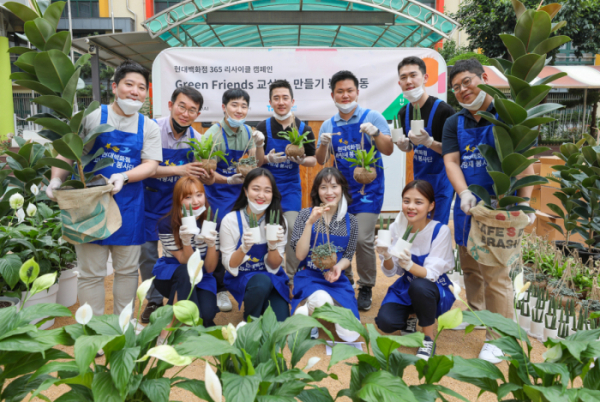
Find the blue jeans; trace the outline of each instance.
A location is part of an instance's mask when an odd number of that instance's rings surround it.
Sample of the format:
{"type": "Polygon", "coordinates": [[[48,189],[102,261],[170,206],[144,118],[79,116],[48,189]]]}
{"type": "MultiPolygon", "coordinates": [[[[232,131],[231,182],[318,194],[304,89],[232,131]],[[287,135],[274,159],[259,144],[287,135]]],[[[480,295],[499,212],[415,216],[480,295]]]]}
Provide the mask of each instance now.
{"type": "MultiPolygon", "coordinates": [[[[153,277],[152,271],[158,259],[158,241],[149,241],[141,245],[141,250],[139,260],[138,267],[142,281],[144,281],[153,277]]],[[[148,292],[146,298],[149,303],[154,303],[159,305],[163,305],[163,296],[155,288],[154,282],[148,292]]]]}
{"type": "Polygon", "coordinates": [[[268,307],[270,305],[276,316],[278,321],[283,321],[290,316],[289,305],[287,301],[282,297],[274,286],[269,276],[262,274],[256,274],[247,283],[243,301],[244,307],[243,318],[247,321],[248,316],[256,317],[260,317],[268,307]]]}

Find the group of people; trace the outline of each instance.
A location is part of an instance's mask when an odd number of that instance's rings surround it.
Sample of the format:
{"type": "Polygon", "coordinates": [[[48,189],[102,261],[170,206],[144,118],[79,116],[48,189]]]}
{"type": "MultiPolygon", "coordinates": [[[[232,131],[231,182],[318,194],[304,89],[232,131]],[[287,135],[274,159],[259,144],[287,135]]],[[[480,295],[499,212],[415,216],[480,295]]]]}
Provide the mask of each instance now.
{"type": "MultiPolygon", "coordinates": [[[[201,93],[191,87],[176,88],[169,102],[170,115],[153,121],[138,112],[147,95],[149,73],[135,62],[124,62],[115,72],[112,88],[116,101],[89,114],[83,121],[82,137],[99,125],[109,123],[115,130],[100,134],[87,152],[97,156],[85,169],[89,171],[109,153],[96,153],[105,145],[128,150],[134,167],[128,168],[116,163],[97,171],[107,177],[123,218],[122,227],[105,240],[75,246],[79,264],[78,298],[81,304],[88,302],[96,315],[104,314],[104,280],[110,253],[114,270],[114,314],[118,314],[135,296],[139,272],[143,281],[155,277],[141,321],[146,323],[165,298],[169,304],[188,298],[197,304],[205,326],[212,326],[217,312],[232,310],[229,293],[243,310],[243,319],[260,316],[270,306],[280,321],[292,314],[309,314],[326,303],[350,309],[357,318],[372,307],[372,289],[376,283],[378,253],[385,276],[400,276],[389,288],[375,320],[381,332],[414,333],[420,324],[426,339],[416,355],[424,360],[435,354],[433,341],[435,318],[450,309],[455,299],[446,273],[454,268],[454,246],[448,222],[455,192],[454,239],[458,245],[468,301],[473,310],[488,310],[512,318],[513,291],[507,266],[482,266],[467,253],[466,244],[470,227],[469,211],[479,199],[467,189],[470,184],[482,185],[493,195],[493,183],[477,145],[495,145],[491,124],[476,113],[480,110],[495,114],[493,98],[478,88],[488,80],[482,65],[474,59],[457,62],[448,75],[451,88],[463,109],[456,114],[450,105],[424,92],[428,77],[424,62],[418,57],[406,57],[398,66],[399,84],[408,103],[397,115],[405,134],[394,144],[387,121],[379,112],[359,106],[358,80],[350,71],[340,71],[331,78],[331,97],[340,112],[322,124],[317,141],[304,144],[305,156],[287,157],[284,131],[295,128],[310,141],[316,138],[310,127],[291,112],[294,102],[293,89],[286,80],[276,80],[269,86],[269,100],[274,115],[252,128],[245,124],[251,99],[243,89],[229,89],[222,96],[223,118],[201,135],[191,127],[205,104],[201,93]],[[376,180],[364,185],[353,179],[354,168],[342,153],[363,148],[367,143],[375,146],[375,158],[392,154],[395,146],[404,152],[414,151],[414,179],[402,191],[402,209],[391,226],[391,244],[380,243],[374,235],[384,196],[384,170],[378,163],[376,180]],[[210,135],[226,160],[219,160],[213,171],[195,159],[188,142],[210,135]],[[299,168],[325,164],[334,157],[336,167],[323,168],[315,177],[310,193],[311,208],[301,209],[302,189],[299,168]],[[204,261],[202,279],[194,288],[185,265],[197,250],[204,261]],[[324,243],[334,247],[335,264],[326,270],[311,251],[324,243]],[[246,153],[256,158],[257,167],[244,176],[236,172],[235,165],[246,153]],[[418,105],[426,125],[417,132],[411,130],[412,110],[418,105]],[[281,216],[276,236],[267,236],[267,225],[271,216],[281,216]],[[395,246],[410,231],[413,245],[398,251],[395,246]],[[205,220],[213,220],[218,209],[216,230],[200,232],[205,220]],[[183,224],[183,209],[192,211],[196,224],[183,224]],[[355,254],[358,292],[356,297],[352,264],[355,254]],[[249,229],[259,226],[260,236],[249,229]],[[159,259],[158,240],[163,250],[159,259]]],[[[67,178],[67,171],[54,167],[46,193],[50,199],[67,178]]],[[[485,342],[479,358],[499,364],[502,351],[485,342]]],[[[336,325],[337,336],[344,341],[355,341],[360,334],[336,325]]],[[[518,195],[529,198],[532,188],[523,188],[518,195]]],[[[317,327],[310,336],[318,337],[317,327]]]]}

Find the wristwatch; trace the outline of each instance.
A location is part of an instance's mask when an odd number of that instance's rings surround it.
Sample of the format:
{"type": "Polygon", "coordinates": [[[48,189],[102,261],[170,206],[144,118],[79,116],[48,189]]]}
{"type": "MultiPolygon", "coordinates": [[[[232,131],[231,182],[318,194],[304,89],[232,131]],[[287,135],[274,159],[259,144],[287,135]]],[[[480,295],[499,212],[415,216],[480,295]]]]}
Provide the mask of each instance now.
{"type": "Polygon", "coordinates": [[[124,178],[124,184],[127,184],[129,180],[128,175],[126,173],[122,172],[120,173],[124,178]]]}

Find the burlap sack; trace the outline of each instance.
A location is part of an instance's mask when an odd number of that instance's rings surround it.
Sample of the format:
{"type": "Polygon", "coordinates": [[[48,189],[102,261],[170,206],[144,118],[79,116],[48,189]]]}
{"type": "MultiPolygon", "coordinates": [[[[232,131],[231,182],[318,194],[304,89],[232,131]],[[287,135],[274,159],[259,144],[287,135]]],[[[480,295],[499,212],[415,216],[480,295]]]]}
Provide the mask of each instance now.
{"type": "Polygon", "coordinates": [[[520,211],[511,211],[491,210],[485,207],[481,203],[470,210],[472,216],[470,233],[469,234],[467,248],[472,257],[481,264],[489,266],[511,266],[520,258],[521,248],[521,240],[523,236],[525,227],[529,224],[529,220],[526,214],[520,211]]]}
{"type": "MultiPolygon", "coordinates": [[[[63,239],[72,244],[82,244],[107,238],[120,228],[122,224],[122,217],[118,206],[110,192],[113,188],[112,184],[91,186],[84,189],[61,188],[54,193],[61,211],[61,215],[63,239]]],[[[105,179],[103,183],[107,183],[107,179],[100,175],[91,180],[105,179]]]]}

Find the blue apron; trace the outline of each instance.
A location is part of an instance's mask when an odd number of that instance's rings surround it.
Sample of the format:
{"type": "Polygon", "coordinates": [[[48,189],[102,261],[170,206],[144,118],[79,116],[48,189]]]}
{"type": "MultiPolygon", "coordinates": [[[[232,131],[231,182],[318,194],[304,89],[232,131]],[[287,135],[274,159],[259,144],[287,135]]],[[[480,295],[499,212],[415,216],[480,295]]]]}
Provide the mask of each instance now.
{"type": "MultiPolygon", "coordinates": [[[[339,279],[333,283],[328,282],[324,277],[323,272],[311,262],[310,251],[306,258],[300,262],[298,271],[294,277],[293,299],[291,303],[293,313],[301,301],[307,298],[317,290],[322,290],[330,294],[333,299],[343,307],[350,309],[360,321],[360,318],[358,310],[357,301],[353,287],[346,275],[342,272],[339,279]]],[[[335,246],[340,247],[342,251],[337,252],[337,262],[341,260],[349,242],[351,226],[348,214],[345,215],[346,230],[347,236],[338,236],[330,235],[330,240],[335,246]]],[[[324,244],[326,235],[316,233],[315,228],[313,224],[311,231],[311,236],[310,245],[315,244],[315,236],[317,239],[316,246],[324,244]]]]}
{"type": "MultiPolygon", "coordinates": [[[[442,155],[423,145],[417,145],[414,149],[414,158],[413,162],[415,179],[424,180],[428,182],[433,186],[435,199],[435,216],[432,218],[446,225],[449,221],[452,199],[454,194],[454,190],[447,176],[445,167],[442,155]]],[[[437,99],[434,103],[429,115],[429,118],[425,129],[432,138],[432,128],[434,117],[441,100],[437,99]]],[[[406,107],[405,122],[405,126],[410,132],[410,104],[406,107]]]]}
{"type": "MultiPolygon", "coordinates": [[[[381,305],[392,302],[407,306],[411,306],[413,303],[410,298],[408,291],[410,285],[415,276],[410,273],[405,271],[404,275],[397,280],[389,289],[381,305]]],[[[447,311],[451,308],[455,300],[454,294],[449,288],[451,282],[445,273],[438,278],[436,283],[439,291],[439,299],[436,311],[436,318],[447,311]]],[[[430,253],[420,256],[412,255],[412,261],[416,264],[423,266],[430,253]]],[[[433,244],[443,224],[439,222],[434,229],[431,242],[433,244]]]]}
{"type": "MultiPolygon", "coordinates": [[[[242,185],[234,185],[216,183],[205,186],[205,191],[207,199],[214,210],[219,209],[218,222],[220,225],[221,219],[229,213],[242,190],[242,185]]],[[[222,127],[222,137],[225,144],[225,157],[228,161],[229,165],[219,158],[217,162],[217,167],[216,172],[225,177],[233,176],[236,172],[236,167],[232,162],[236,162],[243,156],[244,151],[231,150],[229,147],[226,132],[222,127]]],[[[251,134],[248,126],[244,125],[250,142],[251,134]]]]}
{"type": "MultiPolygon", "coordinates": [[[[84,167],[84,172],[91,172],[100,160],[106,158],[113,158],[114,163],[95,172],[95,174],[101,174],[108,178],[113,174],[126,172],[140,165],[144,138],[144,116],[138,113],[138,128],[137,133],[130,133],[117,130],[100,134],[96,139],[92,148],[88,154],[93,155],[101,148],[105,149],[104,153],[84,167]]],[[[143,184],[141,181],[125,184],[119,193],[115,194],[114,198],[119,208],[122,218],[122,226],[114,233],[106,239],[91,242],[100,245],[117,245],[121,246],[140,245],[145,242],[144,223],[144,203],[143,184]]],[[[101,124],[106,124],[108,117],[108,105],[101,105],[101,124]]]]}
{"type": "MultiPolygon", "coordinates": [[[[334,117],[331,118],[332,128],[332,133],[341,132],[341,136],[336,136],[332,137],[332,143],[338,168],[347,179],[349,183],[350,193],[352,197],[352,202],[348,207],[348,212],[355,215],[359,213],[372,213],[379,214],[382,207],[384,195],[384,172],[382,167],[382,160],[379,160],[375,169],[377,173],[377,177],[372,183],[365,185],[364,195],[359,194],[363,186],[355,181],[353,177],[355,167],[349,167],[352,163],[345,160],[345,158],[354,157],[354,150],[361,149],[361,138],[367,147],[370,145],[369,136],[360,132],[360,126],[364,121],[370,110],[366,109],[363,113],[358,123],[350,124],[343,126],[337,126],[334,117]]],[[[381,153],[376,149],[374,155],[375,158],[381,158],[381,153]]]]}
{"type": "MultiPolygon", "coordinates": [[[[464,128],[465,115],[458,115],[457,135],[460,151],[460,166],[465,178],[467,186],[474,184],[482,186],[493,196],[495,192],[493,187],[494,183],[486,168],[487,163],[477,147],[478,145],[485,144],[489,145],[495,148],[495,142],[493,134],[493,125],[468,129],[464,128]]],[[[457,193],[454,209],[454,224],[455,240],[458,245],[463,246],[467,245],[471,224],[471,217],[464,214],[460,207],[460,197],[457,193]]]]}
{"type": "MultiPolygon", "coordinates": [[[[143,180],[144,192],[145,216],[145,241],[158,241],[159,239],[157,228],[158,219],[170,212],[172,206],[173,192],[175,185],[180,176],[171,176],[160,178],[148,178],[143,180]]],[[[195,161],[192,153],[188,158],[189,148],[175,149],[170,149],[162,147],[163,161],[160,166],[175,166],[182,165],[195,161]]],[[[194,130],[189,126],[190,138],[194,138],[194,130]]]]}
{"type": "MultiPolygon", "coordinates": [[[[284,213],[288,211],[300,211],[302,199],[302,190],[299,165],[289,160],[281,163],[269,163],[262,167],[267,169],[273,174],[278,189],[282,196],[281,205],[284,213]]],[[[285,152],[285,147],[291,143],[286,140],[273,137],[271,129],[271,118],[266,119],[267,135],[267,146],[264,153],[267,154],[273,149],[277,152],[285,152]]],[[[299,132],[303,134],[305,126],[304,122],[300,123],[299,132]]]]}
{"type": "MultiPolygon", "coordinates": [[[[247,284],[252,277],[257,274],[268,275],[277,291],[288,303],[290,302],[289,293],[289,281],[287,276],[282,269],[278,270],[277,274],[273,274],[267,271],[264,259],[268,252],[268,243],[258,244],[253,245],[247,254],[250,258],[239,266],[238,276],[233,276],[227,271],[224,277],[224,283],[226,287],[238,303],[238,308],[241,309],[247,284]]],[[[240,211],[236,211],[240,237],[236,248],[240,247],[242,243],[243,229],[242,219],[240,211]]]]}
{"type": "MultiPolygon", "coordinates": [[[[176,269],[182,264],[174,257],[166,258],[168,257],[160,257],[157,261],[151,273],[159,280],[170,280],[172,277],[176,269]]],[[[216,295],[217,291],[217,283],[212,273],[207,273],[203,266],[203,276],[201,281],[197,284],[197,288],[206,290],[216,295]]],[[[206,253],[201,254],[203,260],[204,260],[206,253]]],[[[187,298],[187,294],[182,296],[187,298]]]]}

